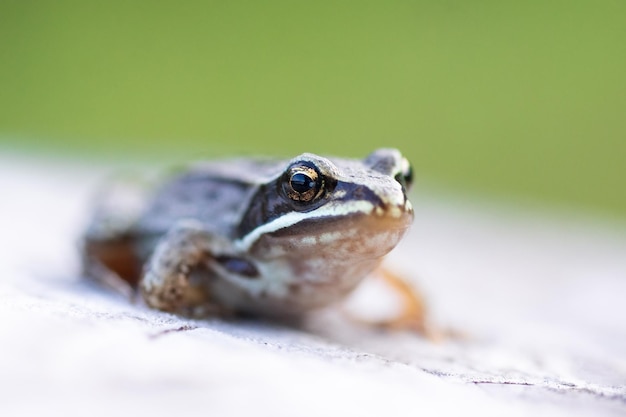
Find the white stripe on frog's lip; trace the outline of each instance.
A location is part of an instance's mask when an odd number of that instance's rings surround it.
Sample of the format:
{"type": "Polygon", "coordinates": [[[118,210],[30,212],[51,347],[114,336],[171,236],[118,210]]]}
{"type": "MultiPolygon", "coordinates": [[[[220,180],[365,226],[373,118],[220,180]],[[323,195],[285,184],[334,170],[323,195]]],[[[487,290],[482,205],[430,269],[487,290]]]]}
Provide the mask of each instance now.
{"type": "Polygon", "coordinates": [[[262,235],[286,228],[304,220],[328,217],[339,217],[351,214],[361,213],[366,214],[370,214],[374,211],[374,206],[371,202],[365,201],[356,201],[351,204],[334,204],[330,203],[310,212],[291,212],[258,227],[234,242],[235,248],[242,251],[247,251],[262,235]]]}

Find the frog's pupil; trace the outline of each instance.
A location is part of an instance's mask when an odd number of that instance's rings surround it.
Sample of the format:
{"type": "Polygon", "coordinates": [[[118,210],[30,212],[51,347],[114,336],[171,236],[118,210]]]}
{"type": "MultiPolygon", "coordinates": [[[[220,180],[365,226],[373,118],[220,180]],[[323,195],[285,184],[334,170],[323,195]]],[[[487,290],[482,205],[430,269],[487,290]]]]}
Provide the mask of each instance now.
{"type": "Polygon", "coordinates": [[[291,178],[291,185],[294,191],[300,193],[304,193],[315,187],[315,181],[307,175],[303,173],[295,173],[291,178]]]}

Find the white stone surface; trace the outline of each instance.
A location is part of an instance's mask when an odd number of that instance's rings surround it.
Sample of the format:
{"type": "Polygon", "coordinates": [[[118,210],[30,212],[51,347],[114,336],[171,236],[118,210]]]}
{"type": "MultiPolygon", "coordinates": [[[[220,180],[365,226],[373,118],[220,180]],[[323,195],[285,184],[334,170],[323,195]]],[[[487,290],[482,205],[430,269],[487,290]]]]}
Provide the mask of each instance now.
{"type": "MultiPolygon", "coordinates": [[[[416,222],[405,242],[389,257],[388,265],[409,277],[426,293],[436,321],[468,333],[468,340],[435,344],[408,333],[381,333],[352,324],[335,311],[318,313],[301,329],[259,322],[190,321],[137,306],[79,280],[77,273],[76,243],[88,211],[90,192],[106,170],[90,166],[2,156],[0,161],[0,415],[141,415],[283,416],[357,415],[361,416],[474,415],[626,416],[626,233],[616,225],[520,213],[431,196],[416,197],[416,222]]],[[[383,306],[386,299],[373,285],[357,294],[351,303],[356,309],[383,306]]]]}

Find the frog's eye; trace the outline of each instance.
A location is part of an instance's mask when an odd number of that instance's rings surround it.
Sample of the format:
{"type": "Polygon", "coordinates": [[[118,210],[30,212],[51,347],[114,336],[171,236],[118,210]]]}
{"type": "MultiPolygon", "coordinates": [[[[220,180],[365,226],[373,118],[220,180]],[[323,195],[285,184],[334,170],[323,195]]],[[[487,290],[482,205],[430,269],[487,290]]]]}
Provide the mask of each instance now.
{"type": "Polygon", "coordinates": [[[301,202],[308,202],[312,201],[322,193],[324,184],[323,178],[314,167],[307,164],[294,164],[287,170],[283,185],[284,191],[291,200],[301,202]]]}
{"type": "Polygon", "coordinates": [[[406,158],[403,158],[400,172],[397,173],[394,178],[401,184],[406,191],[410,190],[413,183],[413,170],[411,165],[406,158]]]}

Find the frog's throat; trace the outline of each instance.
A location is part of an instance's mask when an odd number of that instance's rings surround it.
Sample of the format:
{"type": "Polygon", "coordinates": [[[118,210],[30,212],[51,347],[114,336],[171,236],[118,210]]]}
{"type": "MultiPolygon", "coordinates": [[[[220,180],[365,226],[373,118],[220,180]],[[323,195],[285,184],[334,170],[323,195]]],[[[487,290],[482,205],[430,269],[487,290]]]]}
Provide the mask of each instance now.
{"type": "Polygon", "coordinates": [[[359,201],[349,205],[329,203],[311,212],[291,212],[275,219],[270,222],[258,227],[233,243],[235,248],[243,252],[248,251],[261,236],[292,226],[302,221],[314,219],[337,218],[358,214],[379,217],[396,218],[399,222],[403,216],[410,215],[412,218],[412,205],[407,199],[401,206],[392,206],[386,209],[381,208],[368,201],[359,201]]]}

